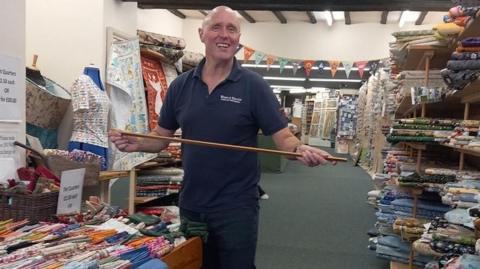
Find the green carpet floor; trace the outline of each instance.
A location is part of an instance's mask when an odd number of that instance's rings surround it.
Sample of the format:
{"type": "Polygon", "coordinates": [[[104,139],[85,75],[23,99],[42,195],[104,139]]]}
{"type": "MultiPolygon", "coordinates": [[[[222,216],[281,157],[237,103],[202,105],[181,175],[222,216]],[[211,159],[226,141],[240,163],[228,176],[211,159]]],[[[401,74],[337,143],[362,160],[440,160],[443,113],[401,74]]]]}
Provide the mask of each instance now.
{"type": "Polygon", "coordinates": [[[270,200],[262,200],[260,204],[260,220],[256,262],[257,269],[385,269],[389,268],[388,262],[375,257],[375,253],[367,249],[368,239],[366,232],[375,224],[374,210],[366,202],[367,192],[372,189],[372,183],[370,177],[360,167],[353,167],[351,161],[346,163],[340,163],[335,166],[327,166],[312,168],[303,166],[296,162],[289,162],[284,173],[262,173],[261,185],[270,196],[270,200]]]}

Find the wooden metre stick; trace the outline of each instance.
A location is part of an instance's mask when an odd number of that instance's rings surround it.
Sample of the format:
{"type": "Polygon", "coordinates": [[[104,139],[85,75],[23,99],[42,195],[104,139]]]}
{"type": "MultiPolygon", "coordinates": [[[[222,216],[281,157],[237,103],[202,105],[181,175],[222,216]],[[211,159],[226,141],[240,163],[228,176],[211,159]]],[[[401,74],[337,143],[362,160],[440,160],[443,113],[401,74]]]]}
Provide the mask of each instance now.
{"type": "MultiPolygon", "coordinates": [[[[227,149],[246,151],[261,153],[265,153],[276,154],[294,157],[301,157],[302,155],[301,153],[284,151],[268,149],[251,147],[234,145],[196,140],[187,139],[171,137],[141,134],[128,132],[124,131],[120,131],[121,134],[127,136],[139,137],[144,138],[162,140],[166,140],[170,141],[196,145],[206,146],[227,149]]],[[[344,162],[348,159],[339,157],[326,157],[325,159],[329,161],[340,161],[344,162]]]]}

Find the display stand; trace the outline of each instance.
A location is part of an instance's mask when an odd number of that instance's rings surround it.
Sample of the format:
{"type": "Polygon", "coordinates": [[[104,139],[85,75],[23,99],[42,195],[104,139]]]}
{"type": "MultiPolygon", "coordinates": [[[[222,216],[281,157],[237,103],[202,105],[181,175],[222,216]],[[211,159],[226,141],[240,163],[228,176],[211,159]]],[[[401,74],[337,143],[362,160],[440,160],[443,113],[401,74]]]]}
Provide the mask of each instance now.
{"type": "Polygon", "coordinates": [[[202,242],[199,237],[195,237],[190,239],[176,247],[173,251],[161,258],[167,264],[169,269],[197,269],[201,268],[203,260],[202,247],[202,242]]]}

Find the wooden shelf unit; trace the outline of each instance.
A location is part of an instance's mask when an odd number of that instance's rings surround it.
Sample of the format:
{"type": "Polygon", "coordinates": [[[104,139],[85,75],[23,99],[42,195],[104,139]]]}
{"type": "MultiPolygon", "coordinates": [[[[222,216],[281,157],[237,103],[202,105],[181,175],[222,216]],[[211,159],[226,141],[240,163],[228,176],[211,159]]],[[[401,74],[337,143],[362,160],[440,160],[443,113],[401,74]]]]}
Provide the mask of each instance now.
{"type": "Polygon", "coordinates": [[[430,58],[429,65],[429,69],[441,69],[445,67],[447,62],[450,58],[452,52],[452,48],[446,47],[439,47],[427,45],[413,45],[408,48],[407,58],[400,70],[425,70],[424,67],[427,61],[427,58],[430,58]]]}

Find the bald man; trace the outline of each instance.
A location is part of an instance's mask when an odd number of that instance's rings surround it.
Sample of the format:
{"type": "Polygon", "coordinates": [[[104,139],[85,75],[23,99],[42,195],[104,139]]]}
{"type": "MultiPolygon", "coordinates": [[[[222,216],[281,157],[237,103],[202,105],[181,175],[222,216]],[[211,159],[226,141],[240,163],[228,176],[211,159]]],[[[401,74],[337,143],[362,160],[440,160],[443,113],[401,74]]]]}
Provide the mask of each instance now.
{"type": "MultiPolygon", "coordinates": [[[[196,68],[180,75],[170,86],[164,103],[162,107],[158,126],[153,130],[152,135],[171,136],[180,127],[183,138],[253,147],[257,146],[257,135],[260,129],[264,135],[271,135],[277,148],[284,151],[299,152],[303,156],[296,159],[308,166],[315,166],[328,163],[324,158],[330,155],[323,151],[303,144],[289,131],[285,117],[279,111],[280,106],[272,90],[263,78],[254,72],[244,69],[234,57],[241,35],[239,14],[228,7],[220,6],[215,8],[207,15],[198,31],[201,42],[205,45],[205,57],[196,68]]],[[[258,183],[260,178],[259,160],[256,153],[204,147],[184,144],[182,148],[182,160],[185,173],[179,202],[181,219],[205,223],[209,234],[207,242],[204,242],[204,261],[203,268],[214,269],[246,269],[255,268],[254,264],[257,238],[259,207],[258,183]]],[[[169,142],[122,136],[119,132],[111,131],[110,138],[119,150],[130,152],[137,151],[158,152],[167,147],[169,142]]]]}

